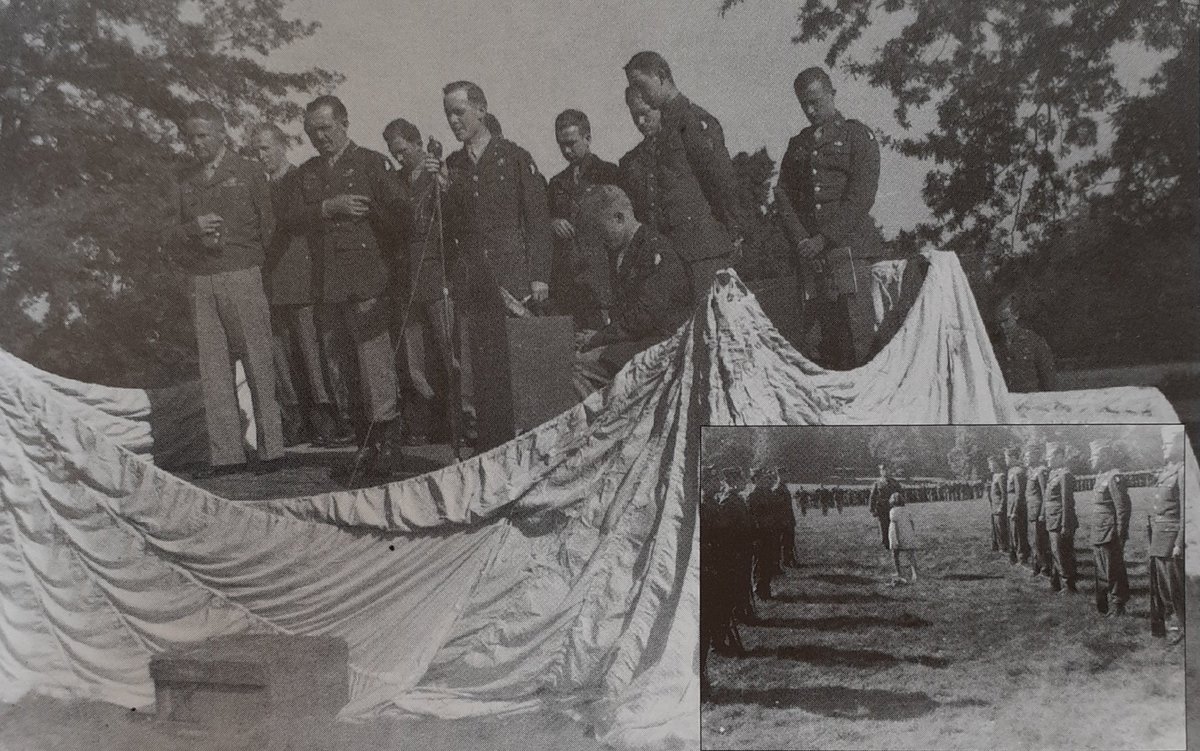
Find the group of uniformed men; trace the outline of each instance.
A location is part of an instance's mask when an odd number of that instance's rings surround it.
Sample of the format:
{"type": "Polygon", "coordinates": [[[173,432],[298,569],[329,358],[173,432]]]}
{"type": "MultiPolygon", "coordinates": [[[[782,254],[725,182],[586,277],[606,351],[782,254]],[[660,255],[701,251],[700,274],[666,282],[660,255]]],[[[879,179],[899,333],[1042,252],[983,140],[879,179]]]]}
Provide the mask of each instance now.
{"type": "MultiPolygon", "coordinates": [[[[806,515],[809,508],[820,509],[825,516],[830,508],[835,508],[840,514],[843,507],[850,506],[868,506],[871,496],[871,487],[849,487],[838,485],[827,486],[823,484],[813,489],[800,488],[795,492],[794,497],[801,514],[806,515]]],[[[935,485],[926,485],[918,487],[903,487],[899,493],[906,504],[916,502],[938,502],[968,500],[981,497],[984,483],[956,482],[940,482],[935,485]]]]}
{"type": "MultiPolygon", "coordinates": [[[[1080,524],[1075,502],[1076,482],[1067,465],[1066,448],[1061,442],[1046,442],[1044,461],[1039,443],[1026,444],[1023,457],[1017,449],[1006,449],[1003,456],[989,457],[991,475],[987,495],[991,512],[991,549],[1006,553],[1011,564],[1031,564],[1031,576],[1046,576],[1053,591],[1078,592],[1074,540],[1080,524]]],[[[1185,444],[1182,426],[1163,427],[1164,466],[1157,476],[1154,511],[1148,522],[1151,591],[1150,596],[1151,631],[1157,636],[1169,636],[1173,644],[1182,638],[1184,621],[1182,470],[1185,444]]],[[[1130,594],[1124,551],[1130,535],[1131,500],[1111,442],[1099,440],[1090,443],[1090,466],[1096,473],[1087,518],[1094,560],[1095,602],[1098,612],[1114,619],[1125,614],[1130,594]]]]}
{"type": "MultiPolygon", "coordinates": [[[[384,155],[349,141],[349,113],[338,97],[321,95],[305,107],[304,130],[318,154],[297,168],[287,162],[287,135],[273,122],[252,127],[245,159],[228,142],[224,112],[198,101],[181,120],[181,133],[194,162],[179,179],[175,214],[164,240],[193,274],[193,307],[213,473],[245,466],[232,363],[242,360],[252,395],[258,436],[258,466],[270,470],[304,431],[319,445],[360,444],[357,461],[371,468],[388,465],[406,407],[408,439],[425,440],[434,400],[444,401],[450,421],[461,415],[479,450],[502,443],[513,435],[505,316],[542,312],[570,314],[576,323],[575,384],[581,396],[605,384],[633,354],[673,333],[740,247],[749,218],[719,122],[677,89],[667,61],[655,52],[640,52],[626,63],[626,104],[643,140],[614,165],[592,154],[590,120],[573,108],[556,117],[554,133],[568,167],[546,183],[527,151],[502,136],[481,87],[465,80],[443,87],[444,116],[462,147],[443,160],[437,143],[422,144],[419,129],[401,117],[386,125],[382,136],[399,169],[384,155]],[[404,346],[397,376],[397,338],[404,346]]],[[[879,149],[867,127],[838,113],[829,76],[815,67],[798,75],[794,90],[811,124],[788,144],[777,193],[799,267],[809,273],[801,301],[824,333],[821,354],[831,367],[849,367],[863,360],[872,335],[864,262],[880,253],[879,235],[869,214],[878,181],[879,149]]]]}
{"type": "Polygon", "coordinates": [[[719,474],[710,467],[703,474],[700,515],[701,531],[701,668],[702,690],[707,691],[707,657],[710,649],[739,655],[743,650],[737,624],[750,622],[754,617],[754,599],[773,599],[772,580],[783,572],[783,567],[796,565],[795,519],[791,493],[783,482],[778,468],[763,467],[747,475],[737,468],[728,468],[719,474]]]}

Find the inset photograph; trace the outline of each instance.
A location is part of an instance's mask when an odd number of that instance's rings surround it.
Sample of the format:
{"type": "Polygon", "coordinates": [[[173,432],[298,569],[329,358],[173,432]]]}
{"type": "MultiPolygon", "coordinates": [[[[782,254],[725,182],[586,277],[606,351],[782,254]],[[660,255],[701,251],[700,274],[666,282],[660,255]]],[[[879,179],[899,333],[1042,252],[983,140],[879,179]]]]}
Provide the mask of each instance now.
{"type": "Polygon", "coordinates": [[[1181,425],[982,426],[704,427],[701,448],[701,742],[704,749],[1185,749],[1184,431],[1181,425]]]}

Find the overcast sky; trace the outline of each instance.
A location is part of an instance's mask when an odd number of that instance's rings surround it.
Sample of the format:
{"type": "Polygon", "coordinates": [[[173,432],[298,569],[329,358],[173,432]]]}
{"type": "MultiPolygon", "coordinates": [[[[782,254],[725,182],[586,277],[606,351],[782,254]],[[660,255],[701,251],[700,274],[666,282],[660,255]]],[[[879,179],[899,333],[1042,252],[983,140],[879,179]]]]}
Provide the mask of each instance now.
{"type": "MultiPolygon", "coordinates": [[[[441,85],[459,78],[481,84],[507,136],[530,151],[547,178],[565,167],[554,140],[553,119],[565,107],[584,110],[593,123],[593,151],[614,162],[640,139],[624,105],[623,63],[636,51],[653,48],[666,56],[682,91],[721,121],[731,153],[765,147],[776,162],[790,137],[807,125],[790,85],[801,68],[822,63],[825,45],[800,46],[792,43],[800,0],[749,0],[721,19],[717,0],[662,0],[638,3],[609,0],[512,0],[506,1],[446,0],[436,3],[387,0],[293,0],[286,13],[323,23],[316,36],[272,54],[272,64],[287,70],[317,65],[343,73],[347,79],[336,91],[350,110],[351,136],[361,145],[382,150],[381,128],[391,119],[403,116],[444,143],[448,151],[457,147],[441,112],[441,85]]],[[[919,196],[927,166],[884,149],[882,155],[881,182],[873,214],[889,236],[930,216],[919,196]]],[[[834,72],[839,110],[885,133],[898,134],[891,96],[834,72]]],[[[876,29],[854,48],[866,53],[883,41],[888,29],[876,29]]],[[[1150,72],[1150,66],[1138,63],[1125,75],[1131,83],[1150,72]]],[[[299,160],[313,153],[306,147],[293,154],[299,160]]]]}

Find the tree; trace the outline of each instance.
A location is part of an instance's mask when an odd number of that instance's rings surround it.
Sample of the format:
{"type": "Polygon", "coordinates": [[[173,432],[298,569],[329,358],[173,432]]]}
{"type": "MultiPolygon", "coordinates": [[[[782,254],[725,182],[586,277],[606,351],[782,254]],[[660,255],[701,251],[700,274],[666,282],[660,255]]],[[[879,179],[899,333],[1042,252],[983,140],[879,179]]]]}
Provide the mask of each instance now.
{"type": "MultiPolygon", "coordinates": [[[[1200,22],[1197,4],[1175,0],[977,0],[803,0],[796,43],[830,41],[825,61],[888,91],[896,100],[895,119],[904,130],[912,128],[912,112],[929,108],[937,123],[928,133],[914,133],[888,140],[903,155],[934,161],[935,166],[927,176],[922,194],[938,223],[920,228],[932,237],[964,236],[980,247],[1000,235],[1035,243],[1077,198],[1092,188],[1099,176],[1084,160],[1097,146],[1101,119],[1125,101],[1114,61],[1121,45],[1136,42],[1158,51],[1184,50],[1200,22]],[[863,61],[847,54],[869,27],[899,21],[901,30],[863,61]]],[[[727,12],[744,0],[722,0],[721,13],[727,12]]]]}
{"type": "Polygon", "coordinates": [[[283,17],[283,0],[87,0],[0,0],[0,245],[0,321],[4,321],[0,345],[42,366],[75,377],[142,385],[176,379],[188,370],[194,358],[179,271],[156,241],[164,217],[171,173],[178,157],[171,144],[174,125],[191,101],[203,98],[225,109],[233,127],[259,118],[284,123],[302,112],[295,96],[329,88],[341,79],[329,71],[279,72],[265,66],[270,51],[315,33],[316,24],[283,17]]]}

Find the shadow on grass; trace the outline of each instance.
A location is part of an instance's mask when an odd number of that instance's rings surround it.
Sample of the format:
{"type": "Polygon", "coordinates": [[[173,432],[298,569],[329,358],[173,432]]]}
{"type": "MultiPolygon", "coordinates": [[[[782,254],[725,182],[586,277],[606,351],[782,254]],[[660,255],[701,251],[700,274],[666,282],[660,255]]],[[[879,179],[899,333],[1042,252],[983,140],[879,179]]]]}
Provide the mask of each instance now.
{"type": "Polygon", "coordinates": [[[830,717],[876,721],[883,720],[907,720],[926,716],[943,706],[986,706],[986,702],[970,699],[945,703],[939,702],[922,692],[902,692],[874,689],[858,689],[834,686],[795,688],[745,689],[723,688],[716,686],[707,703],[718,705],[753,704],[774,709],[798,709],[830,717]]]}
{"type": "Polygon", "coordinates": [[[799,661],[817,665],[874,668],[904,663],[917,664],[935,668],[945,668],[951,663],[947,658],[930,655],[895,655],[874,650],[842,649],[821,645],[792,645],[770,648],[754,648],[746,651],[746,657],[766,658],[799,661]]]}
{"type": "Polygon", "coordinates": [[[844,585],[869,585],[877,583],[875,579],[861,576],[846,574],[816,574],[804,578],[833,584],[844,585]]]}
{"type": "Polygon", "coordinates": [[[891,602],[896,600],[883,594],[874,592],[857,593],[841,592],[834,592],[826,593],[815,592],[811,593],[792,593],[778,595],[773,599],[777,602],[792,604],[842,604],[880,602],[891,602]]]}
{"type": "Polygon", "coordinates": [[[974,581],[995,580],[1004,579],[1005,577],[1001,575],[987,574],[945,574],[938,578],[943,580],[956,581],[974,581]]]}
{"type": "Polygon", "coordinates": [[[932,624],[928,621],[910,614],[904,613],[897,617],[861,616],[838,616],[818,618],[787,618],[773,617],[757,619],[747,624],[754,627],[775,628],[812,629],[820,631],[840,631],[881,626],[896,628],[923,628],[932,624]]]}

